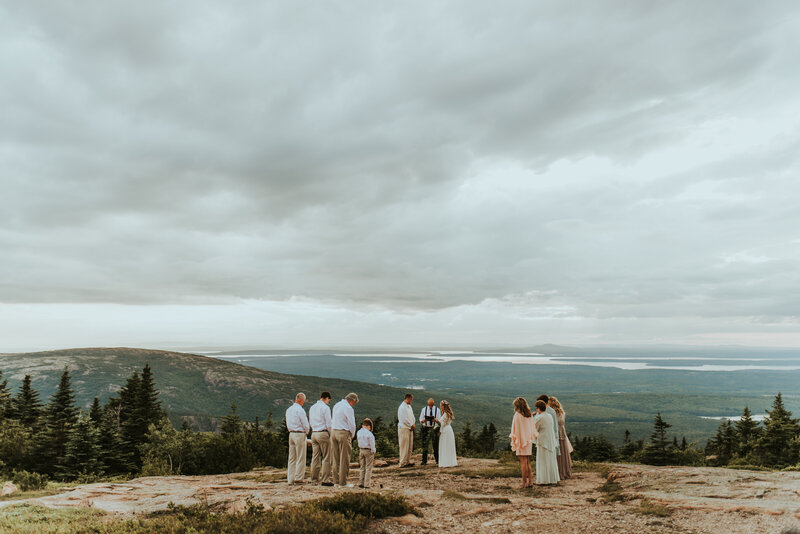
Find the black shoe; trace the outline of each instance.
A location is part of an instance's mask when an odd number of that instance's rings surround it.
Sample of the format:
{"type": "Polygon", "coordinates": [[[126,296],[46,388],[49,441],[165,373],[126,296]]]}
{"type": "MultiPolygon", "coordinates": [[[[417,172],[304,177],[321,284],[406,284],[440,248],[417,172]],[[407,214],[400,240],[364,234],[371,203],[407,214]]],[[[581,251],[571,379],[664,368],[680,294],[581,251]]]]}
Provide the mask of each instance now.
{"type": "Polygon", "coordinates": [[[363,489],[364,488],[366,487],[363,485],[358,485],[358,487],[363,489]]]}
{"type": "Polygon", "coordinates": [[[331,487],[335,485],[331,482],[324,482],[321,484],[322,486],[331,487]]]}
{"type": "Polygon", "coordinates": [[[413,463],[409,463],[404,467],[412,467],[416,465],[413,463]]]}
{"type": "Polygon", "coordinates": [[[422,462],[421,465],[427,465],[427,462],[422,462]]]}

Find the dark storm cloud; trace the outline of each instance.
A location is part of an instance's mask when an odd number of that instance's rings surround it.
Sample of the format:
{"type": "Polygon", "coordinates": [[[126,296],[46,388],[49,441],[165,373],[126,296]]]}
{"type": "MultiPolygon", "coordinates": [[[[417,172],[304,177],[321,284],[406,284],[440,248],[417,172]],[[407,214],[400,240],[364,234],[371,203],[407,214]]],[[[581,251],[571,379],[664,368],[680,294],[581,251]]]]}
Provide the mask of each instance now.
{"type": "Polygon", "coordinates": [[[0,8],[2,210],[0,214],[0,302],[206,303],[302,296],[329,302],[430,310],[493,299],[565,314],[605,318],[686,315],[784,316],[794,314],[786,287],[798,287],[798,238],[795,212],[798,130],[789,118],[798,114],[797,79],[790,50],[796,49],[797,8],[791,3],[587,3],[523,2],[502,5],[426,4],[220,4],[195,2],[141,5],[89,1],[80,6],[25,1],[0,8]]]}

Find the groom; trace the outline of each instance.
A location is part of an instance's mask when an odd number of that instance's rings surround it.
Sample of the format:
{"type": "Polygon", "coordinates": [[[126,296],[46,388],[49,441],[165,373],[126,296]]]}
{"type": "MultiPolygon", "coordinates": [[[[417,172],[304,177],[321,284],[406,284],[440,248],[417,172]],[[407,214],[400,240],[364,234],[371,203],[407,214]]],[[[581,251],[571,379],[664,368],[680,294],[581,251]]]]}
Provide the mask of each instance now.
{"type": "Polygon", "coordinates": [[[419,418],[421,425],[422,457],[422,465],[426,465],[428,458],[428,448],[429,442],[433,442],[434,455],[437,465],[439,464],[439,436],[440,430],[439,426],[441,415],[439,408],[435,406],[434,398],[429,398],[426,406],[422,408],[419,418]]]}

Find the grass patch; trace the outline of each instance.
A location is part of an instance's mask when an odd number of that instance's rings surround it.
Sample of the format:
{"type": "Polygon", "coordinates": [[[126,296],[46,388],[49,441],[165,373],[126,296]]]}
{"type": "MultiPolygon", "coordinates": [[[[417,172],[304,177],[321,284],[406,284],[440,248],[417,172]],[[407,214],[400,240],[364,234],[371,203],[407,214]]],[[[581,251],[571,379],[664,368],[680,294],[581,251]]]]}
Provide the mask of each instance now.
{"type": "Polygon", "coordinates": [[[440,498],[448,500],[465,501],[482,502],[492,504],[509,504],[511,503],[510,499],[503,497],[469,497],[454,491],[448,490],[443,492],[440,498]]]}
{"type": "Polygon", "coordinates": [[[339,513],[349,517],[357,515],[372,519],[401,516],[409,514],[421,516],[420,512],[406,501],[405,497],[397,495],[385,495],[377,493],[365,492],[361,493],[353,492],[351,493],[344,493],[334,496],[311,501],[310,505],[327,512],[339,513]]]}
{"type": "Polygon", "coordinates": [[[633,510],[637,513],[644,515],[659,517],[667,517],[672,514],[672,510],[666,506],[661,504],[655,503],[645,498],[642,498],[638,506],[633,510]]]}
{"type": "Polygon", "coordinates": [[[608,464],[578,460],[578,461],[573,462],[573,472],[591,472],[598,473],[602,477],[607,479],[613,468],[613,466],[608,464]]]}
{"type": "Polygon", "coordinates": [[[629,500],[629,496],[624,493],[621,485],[613,479],[608,479],[597,489],[603,493],[605,502],[621,502],[629,500]]]}
{"type": "Polygon", "coordinates": [[[206,506],[176,507],[141,518],[122,520],[95,510],[77,509],[51,509],[26,503],[0,509],[0,532],[11,532],[21,534],[73,534],[89,532],[97,534],[141,534],[157,532],[167,534],[209,533],[230,534],[287,534],[297,532],[316,534],[353,534],[362,532],[371,520],[386,517],[420,513],[400,496],[363,493],[348,493],[296,506],[274,510],[265,510],[263,506],[249,506],[245,512],[238,514],[216,513],[206,506]]]}
{"type": "Polygon", "coordinates": [[[479,479],[485,479],[508,478],[521,477],[520,467],[517,463],[516,465],[501,465],[493,468],[473,469],[464,468],[447,470],[447,474],[465,476],[466,478],[479,479]]]}

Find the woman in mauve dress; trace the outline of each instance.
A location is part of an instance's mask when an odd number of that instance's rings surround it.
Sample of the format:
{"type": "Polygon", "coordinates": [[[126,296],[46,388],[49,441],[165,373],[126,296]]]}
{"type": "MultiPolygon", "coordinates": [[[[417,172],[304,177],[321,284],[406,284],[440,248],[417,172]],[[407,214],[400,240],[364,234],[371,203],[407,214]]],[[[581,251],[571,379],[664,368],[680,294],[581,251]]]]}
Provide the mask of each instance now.
{"type": "Polygon", "coordinates": [[[511,441],[511,448],[519,458],[522,478],[522,488],[528,487],[532,487],[533,481],[532,472],[529,460],[532,453],[532,445],[537,435],[531,411],[526,400],[521,397],[517,397],[513,404],[515,412],[512,422],[511,432],[509,436],[511,441]]]}
{"type": "Polygon", "coordinates": [[[534,416],[534,425],[538,435],[535,441],[537,446],[536,463],[536,484],[543,485],[557,484],[559,480],[556,449],[557,443],[557,439],[555,429],[555,421],[551,414],[546,412],[547,404],[542,400],[538,400],[535,404],[538,413],[534,416]]]}
{"type": "Polygon", "coordinates": [[[558,437],[560,453],[557,457],[559,476],[560,480],[565,480],[571,478],[572,466],[571,454],[573,448],[568,438],[565,428],[565,413],[560,403],[557,398],[550,396],[548,404],[556,411],[558,422],[558,437]]]}

